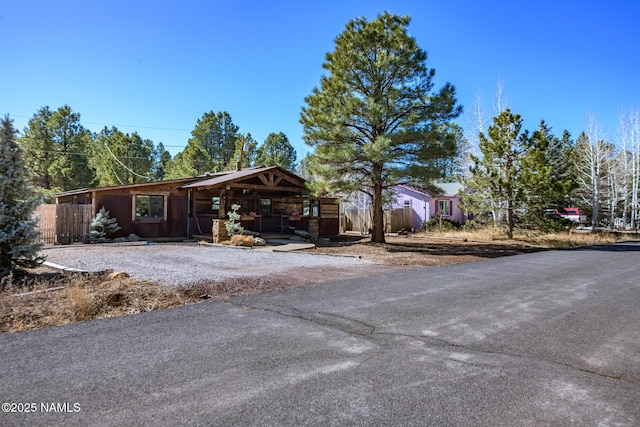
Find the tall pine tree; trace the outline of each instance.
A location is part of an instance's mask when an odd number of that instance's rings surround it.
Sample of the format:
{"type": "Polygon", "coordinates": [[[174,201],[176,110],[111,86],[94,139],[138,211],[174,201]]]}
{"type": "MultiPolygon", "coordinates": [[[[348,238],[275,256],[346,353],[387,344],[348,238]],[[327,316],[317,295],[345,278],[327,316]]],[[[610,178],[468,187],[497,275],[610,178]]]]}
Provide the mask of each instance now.
{"type": "Polygon", "coordinates": [[[549,126],[542,120],[538,128],[526,142],[525,151],[520,158],[521,175],[519,180],[519,184],[523,191],[525,207],[523,219],[526,223],[542,230],[557,230],[563,228],[563,223],[556,218],[546,215],[545,210],[566,207],[574,184],[570,174],[571,168],[567,156],[567,152],[571,147],[568,132],[560,139],[553,135],[549,126]]]}
{"type": "Polygon", "coordinates": [[[234,155],[238,133],[238,126],[234,125],[228,111],[215,113],[211,111],[204,114],[198,121],[184,150],[177,154],[168,174],[169,178],[177,178],[197,176],[207,172],[213,172],[222,171],[235,164],[234,155]]]}
{"type": "Polygon", "coordinates": [[[38,253],[42,245],[36,242],[38,234],[35,229],[36,221],[32,216],[34,211],[38,204],[38,200],[32,197],[27,184],[27,176],[22,157],[22,152],[16,141],[16,131],[11,120],[6,115],[2,120],[0,127],[0,277],[27,268],[33,268],[44,260],[38,253]]]}
{"type": "Polygon", "coordinates": [[[94,171],[89,165],[91,133],[80,124],[80,114],[72,112],[71,108],[66,105],[52,112],[48,107],[41,108],[30,120],[20,141],[25,154],[25,164],[30,173],[30,180],[36,187],[53,192],[66,191],[91,186],[96,183],[94,171]]]}
{"type": "Polygon", "coordinates": [[[476,212],[491,211],[495,220],[502,217],[506,225],[507,238],[512,239],[516,221],[515,216],[516,210],[524,205],[524,198],[521,157],[525,152],[528,142],[527,132],[522,132],[522,120],[520,115],[511,113],[508,108],[493,119],[493,125],[488,128],[488,137],[482,132],[479,136],[479,148],[482,155],[482,160],[471,155],[474,165],[471,169],[472,177],[464,183],[470,193],[462,200],[468,212],[476,212]]]}
{"type": "Polygon", "coordinates": [[[93,152],[90,163],[96,171],[99,186],[123,184],[131,184],[150,181],[154,160],[152,156],[153,152],[153,143],[149,140],[144,140],[135,132],[131,134],[122,133],[115,126],[110,129],[106,127],[95,136],[93,152]]]}
{"type": "Polygon", "coordinates": [[[256,164],[264,166],[278,166],[291,171],[295,170],[297,155],[296,151],[290,143],[287,137],[284,133],[280,132],[281,133],[270,133],[262,145],[257,149],[256,164]]]}
{"type": "Polygon", "coordinates": [[[320,88],[314,88],[312,94],[306,98],[301,117],[305,141],[315,148],[313,170],[318,179],[325,180],[332,190],[344,193],[362,191],[370,196],[373,208],[373,227],[372,242],[384,242],[383,194],[386,189],[409,178],[433,176],[433,159],[446,157],[444,141],[451,140],[442,134],[451,128],[443,125],[459,115],[463,109],[457,103],[454,86],[447,83],[438,91],[433,91],[435,70],[426,67],[427,54],[408,33],[409,16],[396,16],[387,12],[370,21],[360,17],[348,23],[344,32],[336,38],[334,51],[327,54],[323,67],[328,73],[321,78],[320,88]]]}

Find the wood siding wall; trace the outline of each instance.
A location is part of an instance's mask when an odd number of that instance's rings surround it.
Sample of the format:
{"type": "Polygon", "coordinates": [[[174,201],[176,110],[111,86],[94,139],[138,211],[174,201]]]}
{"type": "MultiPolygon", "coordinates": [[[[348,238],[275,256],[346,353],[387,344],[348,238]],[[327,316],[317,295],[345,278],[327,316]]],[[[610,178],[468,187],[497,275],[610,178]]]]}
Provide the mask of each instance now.
{"type": "Polygon", "coordinates": [[[49,204],[39,206],[34,213],[34,216],[39,218],[37,226],[37,230],[40,234],[39,240],[46,244],[69,244],[75,242],[84,242],[87,235],[89,235],[92,218],[92,205],[83,205],[71,204],[55,205],[49,204]]]}

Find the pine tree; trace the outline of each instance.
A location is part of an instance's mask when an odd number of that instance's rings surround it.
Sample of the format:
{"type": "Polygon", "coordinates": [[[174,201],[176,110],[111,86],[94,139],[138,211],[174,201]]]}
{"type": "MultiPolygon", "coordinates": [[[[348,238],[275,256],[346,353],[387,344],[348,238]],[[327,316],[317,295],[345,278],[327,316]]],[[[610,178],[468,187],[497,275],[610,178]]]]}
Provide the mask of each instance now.
{"type": "Polygon", "coordinates": [[[228,112],[220,112],[216,114],[211,111],[206,113],[198,120],[185,149],[176,155],[167,177],[173,179],[177,178],[198,176],[206,172],[216,172],[235,167],[235,161],[232,157],[236,149],[236,144],[239,128],[234,124],[228,112]]]}
{"type": "Polygon", "coordinates": [[[94,138],[93,152],[89,163],[95,170],[99,186],[130,184],[150,181],[154,161],[153,156],[153,143],[149,140],[144,140],[135,132],[131,134],[123,133],[115,127],[110,128],[104,127],[94,138]]]}
{"type": "Polygon", "coordinates": [[[236,163],[238,158],[242,158],[242,168],[247,168],[256,165],[257,142],[252,137],[250,133],[245,134],[238,134],[236,138],[235,149],[233,157],[234,161],[229,163],[224,170],[233,170],[237,167],[236,163]]]}
{"type": "Polygon", "coordinates": [[[20,139],[21,146],[24,151],[24,162],[31,175],[30,179],[32,184],[43,189],[55,192],[70,190],[86,187],[91,187],[95,182],[95,172],[89,165],[89,160],[91,141],[91,133],[80,124],[80,114],[72,112],[71,108],[66,105],[52,112],[47,106],[42,108],[30,119],[24,134],[20,139]]]}
{"type": "Polygon", "coordinates": [[[270,133],[262,145],[257,149],[256,162],[257,165],[268,166],[278,166],[291,171],[295,170],[297,157],[296,151],[290,143],[287,137],[284,133],[280,132],[281,133],[270,133]]]}
{"type": "Polygon", "coordinates": [[[412,177],[434,177],[433,158],[448,158],[446,142],[451,140],[442,133],[452,129],[444,125],[462,113],[462,108],[457,103],[454,85],[447,83],[438,91],[433,91],[435,70],[426,67],[427,54],[408,33],[410,18],[386,12],[370,21],[360,17],[348,23],[344,32],[336,38],[334,51],[327,54],[323,67],[328,73],[321,78],[320,87],[304,100],[306,104],[301,113],[305,141],[315,148],[312,172],[318,179],[325,180],[332,190],[345,194],[360,190],[370,196],[373,208],[373,225],[372,242],[384,242],[383,194],[385,190],[412,177]]]}
{"type": "Polygon", "coordinates": [[[464,182],[470,193],[463,201],[467,212],[480,212],[490,209],[495,221],[499,215],[505,219],[507,238],[512,239],[515,226],[515,213],[517,209],[524,206],[524,194],[522,186],[522,165],[521,158],[525,151],[528,141],[527,131],[521,133],[522,123],[521,115],[513,114],[508,108],[493,119],[493,125],[488,128],[488,137],[481,132],[479,136],[480,143],[479,148],[482,155],[482,159],[472,156],[475,165],[471,168],[472,177],[464,182]]]}
{"type": "Polygon", "coordinates": [[[562,139],[555,137],[543,119],[538,128],[526,142],[525,150],[520,157],[520,172],[519,184],[523,191],[524,211],[523,218],[527,224],[543,230],[557,230],[563,228],[563,222],[546,215],[545,210],[568,207],[567,202],[574,183],[570,176],[571,165],[567,162],[566,152],[571,148],[569,137],[566,131],[562,139]]]}
{"type": "Polygon", "coordinates": [[[13,126],[13,121],[6,115],[2,120],[0,128],[0,277],[28,268],[33,268],[40,264],[44,259],[39,253],[42,245],[36,242],[38,234],[35,228],[37,222],[33,217],[33,212],[40,201],[30,196],[30,192],[27,185],[27,176],[22,157],[22,153],[16,141],[16,131],[13,126]]]}

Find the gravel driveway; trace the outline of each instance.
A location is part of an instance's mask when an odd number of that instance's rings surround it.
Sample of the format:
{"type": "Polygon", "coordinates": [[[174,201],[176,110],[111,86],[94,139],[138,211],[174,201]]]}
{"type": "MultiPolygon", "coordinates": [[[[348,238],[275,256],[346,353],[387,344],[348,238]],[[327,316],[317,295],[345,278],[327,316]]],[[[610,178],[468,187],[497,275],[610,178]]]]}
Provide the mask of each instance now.
{"type": "Polygon", "coordinates": [[[333,279],[366,276],[398,268],[357,258],[320,255],[301,252],[268,252],[251,249],[203,246],[193,243],[163,244],[144,246],[122,246],[98,245],[58,246],[44,249],[47,261],[65,266],[91,271],[101,271],[109,269],[116,271],[125,271],[133,278],[152,281],[167,285],[185,285],[206,281],[218,281],[222,279],[236,277],[258,277],[271,278],[293,282],[316,283],[333,279]]]}

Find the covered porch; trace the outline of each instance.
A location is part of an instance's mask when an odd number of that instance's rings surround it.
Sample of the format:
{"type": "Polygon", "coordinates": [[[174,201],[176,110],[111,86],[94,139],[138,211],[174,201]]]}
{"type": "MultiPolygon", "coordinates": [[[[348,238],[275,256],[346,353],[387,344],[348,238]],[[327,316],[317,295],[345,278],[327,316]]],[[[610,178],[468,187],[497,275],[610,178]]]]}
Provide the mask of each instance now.
{"type": "Polygon", "coordinates": [[[192,224],[192,234],[198,236],[210,236],[214,234],[217,222],[224,222],[233,205],[237,205],[243,228],[261,234],[293,234],[297,230],[310,231],[310,226],[316,229],[319,236],[338,235],[338,206],[336,198],[313,198],[309,196],[304,179],[279,167],[261,167],[240,170],[183,186],[188,191],[189,209],[189,217],[192,224]],[[330,224],[333,216],[335,216],[335,227],[330,224]]]}

